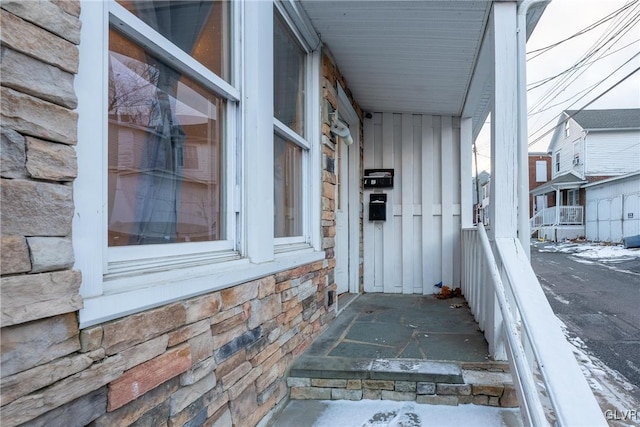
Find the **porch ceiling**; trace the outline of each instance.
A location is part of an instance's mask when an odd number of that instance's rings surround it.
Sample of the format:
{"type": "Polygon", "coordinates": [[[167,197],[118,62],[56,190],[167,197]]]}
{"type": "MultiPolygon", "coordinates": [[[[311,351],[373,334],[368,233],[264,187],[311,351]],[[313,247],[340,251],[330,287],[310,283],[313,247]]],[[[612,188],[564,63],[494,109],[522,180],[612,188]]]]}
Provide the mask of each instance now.
{"type": "Polygon", "coordinates": [[[365,111],[415,112],[442,115],[461,115],[489,15],[491,0],[457,1],[344,1],[301,0],[302,5],[316,30],[334,58],[356,100],[365,111]]]}

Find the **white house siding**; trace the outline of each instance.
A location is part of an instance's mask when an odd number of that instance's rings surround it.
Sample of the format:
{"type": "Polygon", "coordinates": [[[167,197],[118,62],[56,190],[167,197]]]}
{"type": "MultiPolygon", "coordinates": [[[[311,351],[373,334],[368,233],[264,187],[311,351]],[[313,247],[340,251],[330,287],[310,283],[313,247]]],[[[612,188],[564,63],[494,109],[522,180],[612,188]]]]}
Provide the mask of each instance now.
{"type": "Polygon", "coordinates": [[[587,203],[586,214],[586,236],[588,240],[620,243],[624,237],[640,234],[640,174],[636,174],[630,177],[607,182],[586,188],[586,199],[587,203]]]}
{"type": "Polygon", "coordinates": [[[364,168],[393,168],[395,173],[393,188],[364,189],[364,284],[366,292],[431,294],[434,290],[434,284],[440,281],[449,286],[458,287],[460,282],[458,267],[460,259],[460,126],[458,118],[408,114],[378,113],[364,122],[364,168]],[[369,222],[369,193],[387,193],[387,221],[369,222]]]}
{"type": "MultiPolygon", "coordinates": [[[[574,146],[575,142],[580,141],[579,146],[582,147],[584,138],[584,132],[580,126],[573,120],[569,120],[570,132],[568,137],[565,137],[565,132],[564,125],[558,131],[561,136],[553,150],[553,155],[551,164],[552,170],[552,178],[555,178],[570,171],[574,171],[580,174],[583,173],[582,165],[575,166],[573,163],[574,153],[574,146]],[[558,172],[556,166],[556,155],[559,151],[561,153],[560,160],[560,169],[558,172]]],[[[580,163],[584,163],[582,152],[580,163]]]]}
{"type": "Polygon", "coordinates": [[[634,131],[606,131],[598,132],[592,131],[588,133],[586,140],[587,158],[585,164],[586,168],[585,172],[587,176],[599,176],[620,175],[640,171],[640,131],[636,130],[634,131]]]}

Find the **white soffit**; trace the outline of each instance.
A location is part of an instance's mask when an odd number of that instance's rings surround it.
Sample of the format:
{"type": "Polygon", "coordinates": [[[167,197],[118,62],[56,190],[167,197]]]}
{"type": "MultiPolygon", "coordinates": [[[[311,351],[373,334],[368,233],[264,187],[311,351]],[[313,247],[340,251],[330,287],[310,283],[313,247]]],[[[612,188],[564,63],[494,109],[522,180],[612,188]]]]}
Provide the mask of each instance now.
{"type": "Polygon", "coordinates": [[[491,7],[491,0],[425,0],[421,1],[375,0],[371,1],[357,0],[302,0],[301,3],[316,30],[334,58],[356,100],[365,111],[382,111],[428,113],[443,115],[457,115],[461,113],[491,7]]]}

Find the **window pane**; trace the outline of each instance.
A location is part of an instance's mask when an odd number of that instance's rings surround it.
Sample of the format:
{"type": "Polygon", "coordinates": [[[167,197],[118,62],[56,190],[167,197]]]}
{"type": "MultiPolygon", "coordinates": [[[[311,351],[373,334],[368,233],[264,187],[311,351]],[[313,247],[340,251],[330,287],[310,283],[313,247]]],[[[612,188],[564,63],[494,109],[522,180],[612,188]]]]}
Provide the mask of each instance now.
{"type": "Polygon", "coordinates": [[[302,148],[293,143],[275,135],[274,140],[274,200],[275,206],[274,213],[275,237],[288,237],[299,236],[303,235],[302,215],[302,148]]]}
{"type": "Polygon", "coordinates": [[[547,180],[547,165],[546,161],[536,161],[536,182],[546,182],[547,180]]]}
{"type": "Polygon", "coordinates": [[[108,214],[109,246],[219,240],[225,238],[222,171],[222,144],[225,101],[159,60],[115,31],[109,30],[109,79],[108,214]]]}
{"type": "Polygon", "coordinates": [[[118,0],[119,3],[151,27],[226,81],[230,81],[230,5],[229,1],[220,0],[216,1],[168,0],[118,0]]]}
{"type": "Polygon", "coordinates": [[[277,119],[300,135],[304,137],[305,93],[305,60],[306,54],[286,25],[278,15],[274,13],[275,17],[274,22],[274,114],[277,119]]]}

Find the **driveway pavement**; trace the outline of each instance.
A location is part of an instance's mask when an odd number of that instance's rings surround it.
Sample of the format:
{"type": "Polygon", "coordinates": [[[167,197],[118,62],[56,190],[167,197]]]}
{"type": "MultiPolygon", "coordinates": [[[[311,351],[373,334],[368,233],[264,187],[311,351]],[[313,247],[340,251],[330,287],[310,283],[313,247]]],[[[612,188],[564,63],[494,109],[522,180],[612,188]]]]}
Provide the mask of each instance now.
{"type": "Polygon", "coordinates": [[[531,249],[532,265],[555,313],[566,325],[570,335],[580,338],[586,346],[587,352],[594,355],[610,368],[619,372],[635,386],[636,395],[640,386],[640,256],[614,257],[598,257],[597,253],[590,257],[581,256],[580,247],[565,244],[559,246],[548,243],[535,242],[531,249]]]}

